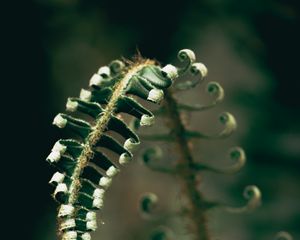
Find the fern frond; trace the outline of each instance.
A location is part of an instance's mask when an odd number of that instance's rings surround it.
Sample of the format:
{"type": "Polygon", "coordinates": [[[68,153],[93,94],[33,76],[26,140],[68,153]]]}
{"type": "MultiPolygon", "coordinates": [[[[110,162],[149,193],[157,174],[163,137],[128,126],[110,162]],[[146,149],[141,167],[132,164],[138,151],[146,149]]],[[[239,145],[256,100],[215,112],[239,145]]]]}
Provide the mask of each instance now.
{"type": "Polygon", "coordinates": [[[47,160],[52,165],[59,170],[51,177],[50,184],[55,186],[53,197],[61,204],[58,211],[59,227],[59,234],[62,240],[73,240],[78,239],[87,240],[91,238],[88,232],[95,231],[97,227],[95,210],[102,208],[105,191],[110,186],[112,179],[120,170],[120,166],[130,161],[134,149],[140,142],[139,138],[119,116],[119,113],[127,113],[138,119],[141,126],[147,126],[153,124],[154,116],[148,109],[144,107],[132,96],[136,96],[154,103],[159,103],[163,98],[164,90],[171,85],[173,77],[151,60],[138,59],[138,62],[128,64],[128,62],[114,61],[108,66],[101,67],[91,78],[89,83],[91,90],[82,89],[79,98],[68,98],[66,108],[70,112],[77,112],[90,116],[94,121],[88,122],[82,119],[73,117],[67,114],[61,113],[54,118],[53,124],[60,128],[69,130],[75,133],[81,140],[69,139],[61,139],[56,142],[47,160]],[[98,147],[105,148],[119,155],[119,164],[100,151],[98,147]],[[123,144],[110,135],[110,132],[114,132],[124,138],[123,144]]]}
{"type": "Polygon", "coordinates": [[[181,207],[184,211],[184,220],[187,220],[186,227],[193,239],[202,240],[211,240],[207,225],[206,211],[214,207],[220,207],[232,213],[242,213],[254,209],[259,206],[261,198],[260,190],[255,186],[249,186],[245,189],[244,196],[248,200],[246,205],[241,207],[230,207],[224,204],[208,201],[198,187],[200,182],[199,174],[204,170],[219,173],[232,174],[237,172],[245,165],[246,157],[244,151],[239,147],[232,148],[230,151],[230,157],[235,163],[226,168],[222,168],[202,163],[193,153],[191,145],[191,140],[196,139],[210,140],[227,138],[236,130],[237,124],[233,115],[227,112],[223,112],[219,117],[219,121],[224,128],[213,134],[204,133],[190,129],[182,117],[184,112],[191,112],[208,110],[214,107],[224,99],[224,91],[221,85],[216,82],[209,82],[206,87],[207,92],[213,97],[212,102],[204,105],[200,104],[194,105],[183,103],[176,98],[175,94],[179,91],[188,90],[195,87],[204,80],[208,71],[204,64],[196,61],[195,54],[190,50],[186,49],[180,51],[178,55],[178,59],[188,63],[183,67],[176,67],[170,64],[163,69],[169,74],[167,75],[175,78],[179,78],[172,88],[166,90],[164,104],[157,112],[159,116],[165,117],[169,130],[164,131],[167,133],[154,133],[150,135],[140,135],[144,140],[172,142],[176,144],[176,149],[179,153],[178,159],[174,162],[167,164],[158,163],[157,158],[162,158],[162,152],[157,149],[148,149],[144,155],[144,162],[146,166],[152,170],[158,171],[172,175],[181,181],[182,195],[184,199],[181,207]],[[180,77],[189,73],[196,78],[194,80],[180,81],[180,77]]]}

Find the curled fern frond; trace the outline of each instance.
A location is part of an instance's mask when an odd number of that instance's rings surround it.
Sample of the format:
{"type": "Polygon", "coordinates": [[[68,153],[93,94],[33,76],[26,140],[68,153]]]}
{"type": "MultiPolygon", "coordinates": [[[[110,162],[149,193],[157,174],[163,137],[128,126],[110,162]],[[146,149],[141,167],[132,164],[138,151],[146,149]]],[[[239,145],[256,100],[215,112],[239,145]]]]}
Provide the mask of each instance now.
{"type": "Polygon", "coordinates": [[[223,206],[223,209],[231,213],[242,213],[251,211],[257,208],[261,203],[261,193],[258,187],[253,185],[249,185],[244,189],[244,193],[243,194],[245,198],[246,200],[247,198],[247,203],[245,206],[239,207],[235,207],[223,206]]]}
{"type": "Polygon", "coordinates": [[[141,195],[140,202],[140,211],[143,217],[148,218],[153,216],[156,208],[157,208],[158,196],[153,193],[144,193],[142,197],[141,195]]]}
{"type": "Polygon", "coordinates": [[[156,229],[151,233],[150,240],[172,240],[176,239],[174,237],[174,233],[168,228],[164,226],[158,226],[160,227],[156,227],[158,228],[156,229]]]}
{"type": "Polygon", "coordinates": [[[291,234],[285,231],[281,231],[277,233],[274,239],[275,240],[293,240],[293,238],[291,234]]]}
{"type": "Polygon", "coordinates": [[[52,197],[61,204],[58,211],[59,225],[59,232],[62,240],[90,239],[89,231],[95,231],[97,227],[95,210],[102,209],[104,196],[107,188],[111,185],[112,179],[120,170],[120,166],[129,162],[132,157],[132,152],[140,142],[139,138],[133,130],[119,117],[119,113],[127,113],[138,119],[140,126],[147,126],[153,124],[154,116],[148,109],[144,107],[132,96],[136,96],[154,103],[159,103],[164,95],[164,90],[172,84],[172,79],[158,66],[153,61],[139,59],[138,62],[130,64],[117,60],[106,66],[100,68],[91,78],[89,83],[90,89],[82,89],[79,98],[68,98],[66,108],[68,112],[78,112],[93,118],[91,122],[62,113],[58,114],[53,120],[53,124],[60,128],[69,130],[78,136],[78,139],[62,139],[57,141],[46,160],[58,169],[51,178],[50,183],[56,187],[52,197]],[[119,155],[118,163],[100,151],[99,147],[107,149],[119,155]],[[124,138],[123,144],[110,135],[110,132],[114,132],[124,138]]]}
{"type": "Polygon", "coordinates": [[[186,63],[184,67],[179,67],[169,64],[162,68],[163,73],[171,79],[177,79],[172,88],[165,90],[165,99],[163,105],[156,112],[158,115],[167,119],[166,123],[169,130],[162,132],[145,135],[140,135],[144,140],[172,142],[176,144],[176,149],[179,153],[179,157],[172,168],[162,168],[150,160],[156,157],[155,151],[151,151],[146,154],[144,159],[147,166],[151,169],[167,173],[171,173],[181,181],[182,191],[186,198],[182,207],[184,214],[187,218],[187,229],[192,229],[192,234],[194,239],[203,240],[207,240],[211,239],[207,229],[206,210],[215,207],[221,207],[226,210],[235,213],[240,213],[252,210],[260,204],[261,196],[260,190],[255,186],[249,186],[245,188],[244,196],[248,201],[245,206],[236,208],[213,202],[208,202],[199,190],[198,186],[200,181],[197,180],[201,171],[206,170],[212,171],[218,173],[232,174],[237,172],[245,165],[246,159],[245,153],[240,147],[236,147],[230,150],[230,157],[234,162],[231,166],[224,168],[207,165],[198,160],[194,159],[191,142],[194,138],[211,140],[228,138],[237,128],[237,123],[233,115],[227,112],[223,112],[219,117],[219,121],[224,128],[217,133],[209,134],[190,129],[182,117],[184,112],[198,112],[210,109],[214,107],[224,99],[224,91],[221,85],[216,82],[209,82],[206,87],[207,93],[213,97],[212,102],[208,104],[197,104],[195,105],[183,103],[176,98],[175,94],[179,91],[184,90],[188,90],[195,87],[204,80],[207,75],[207,69],[204,64],[196,61],[195,54],[190,50],[184,49],[178,53],[178,60],[186,63]],[[180,81],[180,77],[189,74],[196,76],[193,80],[186,80],[180,81]]]}
{"type": "Polygon", "coordinates": [[[206,77],[208,71],[207,70],[207,69],[203,63],[194,63],[187,69],[189,69],[191,74],[196,77],[192,80],[190,80],[183,82],[178,83],[173,87],[177,90],[187,90],[195,87],[204,80],[204,77],[206,77]]]}
{"type": "Polygon", "coordinates": [[[210,95],[214,97],[214,99],[211,104],[206,105],[202,105],[198,104],[192,105],[180,103],[178,103],[178,109],[192,112],[193,111],[203,111],[212,108],[222,101],[224,98],[224,91],[222,87],[219,83],[215,82],[209,82],[207,85],[207,91],[210,95]]]}
{"type": "Polygon", "coordinates": [[[233,174],[238,172],[245,165],[246,161],[246,157],[245,153],[243,149],[239,147],[235,147],[229,150],[229,157],[235,162],[234,164],[228,167],[224,168],[221,169],[221,168],[209,166],[205,164],[201,163],[198,162],[193,164],[193,168],[197,171],[207,170],[218,173],[229,174],[233,174]]]}
{"type": "Polygon", "coordinates": [[[234,132],[237,127],[237,124],[235,119],[233,115],[227,112],[223,112],[219,117],[219,120],[222,125],[224,125],[224,129],[221,132],[211,135],[206,134],[194,131],[191,131],[187,130],[185,134],[185,135],[188,139],[193,138],[213,139],[218,139],[225,138],[229,136],[234,132]]]}
{"type": "Polygon", "coordinates": [[[160,172],[165,173],[173,174],[177,172],[176,171],[174,167],[173,168],[169,166],[162,165],[163,153],[161,148],[157,146],[155,147],[146,149],[143,153],[143,161],[144,165],[148,167],[149,169],[160,172]]]}
{"type": "Polygon", "coordinates": [[[146,149],[143,154],[143,160],[146,165],[154,161],[160,161],[162,159],[163,155],[162,149],[160,147],[156,146],[156,147],[146,149]]]}
{"type": "Polygon", "coordinates": [[[250,186],[246,186],[243,193],[244,197],[247,201],[247,202],[244,206],[238,207],[233,207],[223,203],[211,201],[204,200],[202,204],[204,210],[209,210],[214,208],[218,208],[230,213],[234,214],[238,214],[250,212],[254,210],[260,206],[261,204],[261,193],[258,187],[254,185],[248,185],[250,186]]]}
{"type": "Polygon", "coordinates": [[[183,49],[178,52],[177,57],[181,62],[187,62],[186,66],[182,68],[179,68],[178,73],[181,75],[185,73],[191,68],[192,64],[196,61],[196,57],[194,53],[194,52],[189,49],[183,49]]]}

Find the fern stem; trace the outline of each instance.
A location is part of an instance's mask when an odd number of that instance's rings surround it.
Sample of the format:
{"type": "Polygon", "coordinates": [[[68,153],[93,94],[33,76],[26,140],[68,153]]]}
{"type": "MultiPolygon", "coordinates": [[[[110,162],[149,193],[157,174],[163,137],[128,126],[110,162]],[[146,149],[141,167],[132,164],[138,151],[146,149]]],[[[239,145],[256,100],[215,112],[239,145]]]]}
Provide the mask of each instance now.
{"type": "Polygon", "coordinates": [[[195,171],[193,171],[194,160],[190,149],[188,140],[185,138],[185,134],[186,130],[184,125],[180,117],[178,105],[175,99],[172,94],[171,90],[167,89],[165,95],[165,105],[169,121],[170,127],[173,131],[174,136],[176,140],[178,151],[179,149],[180,156],[177,162],[178,170],[178,176],[181,181],[183,195],[187,197],[188,201],[188,205],[186,211],[190,221],[189,226],[188,226],[194,235],[195,239],[200,240],[209,240],[210,238],[207,228],[207,221],[205,213],[205,203],[202,195],[197,188],[198,184],[196,177],[195,171]]]}
{"type": "Polygon", "coordinates": [[[83,150],[80,156],[79,156],[77,164],[72,175],[72,182],[69,189],[69,197],[68,204],[72,205],[76,202],[78,195],[79,190],[81,186],[80,185],[80,176],[82,171],[91,159],[94,153],[93,148],[99,140],[103,134],[111,117],[115,110],[116,104],[119,98],[124,92],[132,77],[136,73],[146,66],[153,65],[153,61],[147,60],[146,61],[132,65],[127,70],[124,74],[122,79],[115,84],[113,93],[108,103],[105,108],[104,113],[98,118],[92,131],[89,135],[85,141],[84,145],[83,150]]]}

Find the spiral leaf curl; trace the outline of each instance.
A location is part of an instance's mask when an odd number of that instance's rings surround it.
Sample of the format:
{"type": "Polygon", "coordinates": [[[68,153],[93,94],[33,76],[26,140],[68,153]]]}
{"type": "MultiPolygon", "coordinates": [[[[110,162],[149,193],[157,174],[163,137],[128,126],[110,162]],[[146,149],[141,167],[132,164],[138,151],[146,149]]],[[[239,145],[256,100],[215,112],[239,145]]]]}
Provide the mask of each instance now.
{"type": "Polygon", "coordinates": [[[204,80],[204,79],[207,75],[208,70],[207,69],[204,64],[200,63],[193,63],[190,67],[189,69],[191,74],[196,77],[195,79],[186,81],[181,83],[178,83],[173,87],[177,90],[187,90],[195,87],[204,80]]]}
{"type": "Polygon", "coordinates": [[[180,76],[181,75],[185,73],[191,68],[192,64],[196,61],[196,57],[193,51],[192,51],[188,49],[183,49],[178,52],[177,58],[182,62],[187,62],[186,66],[182,67],[184,68],[179,68],[178,72],[179,72],[180,76]]]}
{"type": "Polygon", "coordinates": [[[241,170],[244,166],[246,162],[246,156],[244,150],[239,147],[235,147],[231,149],[230,148],[229,155],[231,160],[235,161],[236,162],[232,165],[226,168],[219,168],[210,166],[200,163],[195,163],[193,164],[193,168],[197,171],[207,170],[218,173],[227,174],[232,174],[236,173],[241,170]]]}
{"type": "Polygon", "coordinates": [[[152,232],[150,236],[150,240],[174,240],[174,233],[168,228],[164,226],[160,226],[152,232]]]}
{"type": "Polygon", "coordinates": [[[194,62],[196,61],[196,57],[193,51],[192,51],[188,49],[184,49],[179,51],[177,56],[180,62],[187,62],[185,66],[181,68],[180,67],[176,67],[170,64],[166,65],[162,70],[166,76],[167,76],[172,79],[174,79],[185,74],[189,71],[192,75],[196,76],[198,77],[197,78],[193,80],[189,80],[185,82],[180,83],[176,83],[174,86],[175,89],[180,90],[186,90],[192,88],[193,88],[201,82],[207,74],[207,69],[204,64],[198,62],[194,62]],[[198,75],[199,75],[201,76],[199,78],[198,75]]]}
{"type": "Polygon", "coordinates": [[[215,82],[209,82],[207,85],[206,89],[208,93],[214,97],[214,99],[211,104],[206,105],[202,105],[198,104],[194,105],[190,105],[181,103],[178,103],[178,107],[180,110],[191,111],[202,111],[207,110],[214,107],[224,99],[224,91],[222,87],[219,83],[215,82]]]}
{"type": "Polygon", "coordinates": [[[155,215],[155,211],[157,207],[158,197],[153,193],[144,193],[142,197],[141,195],[140,202],[140,206],[139,208],[141,213],[143,217],[148,218],[152,217],[155,215]]]}
{"type": "Polygon", "coordinates": [[[247,203],[245,206],[239,207],[235,207],[223,206],[222,208],[226,211],[232,213],[242,213],[251,211],[257,208],[261,203],[261,193],[258,187],[254,185],[249,185],[244,189],[244,193],[243,194],[245,198],[246,200],[247,198],[247,203]]]}
{"type": "Polygon", "coordinates": [[[219,119],[220,123],[224,125],[225,127],[222,131],[218,133],[213,135],[209,135],[194,131],[186,131],[186,132],[185,136],[188,138],[194,138],[213,139],[218,139],[225,138],[229,136],[233,133],[237,126],[236,120],[235,119],[233,115],[227,112],[223,112],[219,117],[219,119]]]}
{"type": "Polygon", "coordinates": [[[155,147],[153,148],[149,148],[144,151],[143,156],[143,161],[145,165],[146,166],[150,169],[154,171],[156,171],[164,173],[174,174],[176,173],[176,169],[169,166],[165,166],[158,163],[163,159],[163,154],[161,148],[159,147],[155,147]]]}
{"type": "Polygon", "coordinates": [[[293,240],[292,234],[291,236],[288,232],[284,231],[281,231],[277,233],[274,239],[275,240],[293,240]]]}

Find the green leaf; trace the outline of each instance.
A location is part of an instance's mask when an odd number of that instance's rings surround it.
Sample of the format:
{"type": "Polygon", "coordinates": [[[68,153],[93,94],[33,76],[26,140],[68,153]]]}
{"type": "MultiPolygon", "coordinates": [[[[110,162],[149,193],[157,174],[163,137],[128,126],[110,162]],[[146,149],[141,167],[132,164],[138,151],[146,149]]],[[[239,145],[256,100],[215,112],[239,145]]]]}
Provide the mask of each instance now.
{"type": "Polygon", "coordinates": [[[88,136],[91,131],[91,125],[87,122],[83,120],[72,117],[66,114],[59,113],[55,118],[54,117],[53,124],[60,128],[64,128],[72,131],[80,136],[80,137],[85,138],[88,136]]]}
{"type": "Polygon", "coordinates": [[[68,98],[68,101],[66,105],[67,110],[73,112],[78,111],[88,115],[94,118],[94,119],[98,117],[99,114],[103,112],[103,110],[100,104],[93,102],[89,102],[82,100],[79,98],[68,98]]]}

